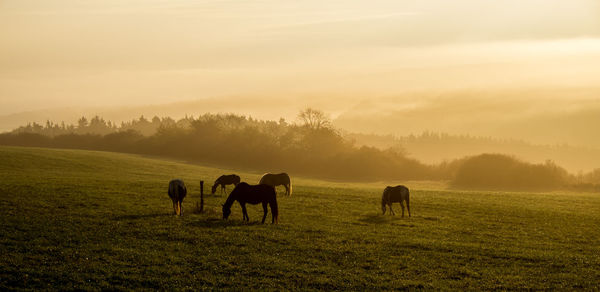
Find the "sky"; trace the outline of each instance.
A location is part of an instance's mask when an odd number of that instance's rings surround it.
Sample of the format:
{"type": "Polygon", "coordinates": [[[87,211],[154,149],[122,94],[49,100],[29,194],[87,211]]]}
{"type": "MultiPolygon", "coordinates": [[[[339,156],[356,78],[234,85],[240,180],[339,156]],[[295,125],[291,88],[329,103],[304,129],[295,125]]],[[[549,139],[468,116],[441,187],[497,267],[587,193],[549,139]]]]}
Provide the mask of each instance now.
{"type": "MultiPolygon", "coordinates": [[[[470,124],[517,110],[518,115],[541,115],[563,110],[565,106],[580,108],[600,98],[600,0],[506,0],[434,0],[316,1],[260,0],[256,1],[124,0],[0,0],[0,115],[13,115],[23,112],[70,108],[138,107],[201,100],[223,100],[218,108],[242,113],[246,111],[264,118],[293,117],[302,107],[313,106],[322,109],[352,127],[383,112],[390,114],[406,111],[434,113],[425,118],[437,121],[406,130],[415,131],[440,127],[449,132],[468,132],[470,124]],[[474,97],[479,106],[477,117],[448,126],[437,111],[423,110],[441,105],[462,109],[474,97]],[[511,101],[499,107],[494,106],[499,99],[511,101]],[[254,103],[254,108],[240,106],[254,103]]],[[[456,118],[469,113],[455,110],[456,118]]],[[[376,123],[367,132],[382,128],[376,123]]],[[[489,134],[493,128],[476,132],[489,134]]]]}

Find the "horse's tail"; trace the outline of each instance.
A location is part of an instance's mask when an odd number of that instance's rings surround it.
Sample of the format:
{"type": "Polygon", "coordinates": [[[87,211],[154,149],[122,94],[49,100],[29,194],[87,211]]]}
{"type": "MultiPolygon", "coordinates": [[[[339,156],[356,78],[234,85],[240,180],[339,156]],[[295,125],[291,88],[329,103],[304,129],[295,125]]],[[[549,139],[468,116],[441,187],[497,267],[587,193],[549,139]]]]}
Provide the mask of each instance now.
{"type": "Polygon", "coordinates": [[[279,220],[279,216],[278,205],[276,195],[275,195],[271,201],[270,205],[273,218],[273,223],[277,224],[279,220]]]}

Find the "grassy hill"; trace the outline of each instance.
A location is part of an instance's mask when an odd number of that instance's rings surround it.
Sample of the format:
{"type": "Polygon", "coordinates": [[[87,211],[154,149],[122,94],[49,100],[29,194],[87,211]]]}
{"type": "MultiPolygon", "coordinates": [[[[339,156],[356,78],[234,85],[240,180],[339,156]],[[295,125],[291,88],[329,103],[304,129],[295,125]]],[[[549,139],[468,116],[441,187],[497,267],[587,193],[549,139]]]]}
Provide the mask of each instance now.
{"type": "Polygon", "coordinates": [[[263,213],[260,206],[249,206],[250,224],[243,223],[240,207],[235,204],[229,221],[221,220],[220,206],[227,196],[205,196],[208,212],[198,215],[192,211],[199,200],[199,180],[206,180],[208,189],[219,174],[237,172],[243,181],[256,182],[260,175],[116,153],[34,148],[0,147],[0,288],[111,289],[151,288],[170,289],[323,289],[384,290],[409,288],[458,289],[583,288],[600,289],[600,194],[473,192],[449,191],[421,184],[406,183],[411,189],[412,218],[380,216],[380,195],[386,184],[347,184],[294,178],[293,197],[279,197],[281,225],[257,224],[263,213]],[[182,178],[189,185],[183,217],[172,216],[171,203],[166,193],[168,181],[176,177],[182,178]]]}

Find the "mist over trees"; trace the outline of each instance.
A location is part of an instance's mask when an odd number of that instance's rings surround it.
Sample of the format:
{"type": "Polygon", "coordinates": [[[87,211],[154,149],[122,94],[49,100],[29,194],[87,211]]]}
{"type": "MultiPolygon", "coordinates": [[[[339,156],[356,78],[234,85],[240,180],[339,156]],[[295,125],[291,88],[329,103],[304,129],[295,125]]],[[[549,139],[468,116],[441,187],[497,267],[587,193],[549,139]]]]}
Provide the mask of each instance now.
{"type": "Polygon", "coordinates": [[[448,180],[453,186],[467,188],[522,189],[553,189],[576,183],[596,185],[599,171],[584,175],[575,176],[551,162],[540,165],[529,164],[505,155],[486,155],[463,158],[437,164],[426,164],[409,157],[401,147],[391,147],[384,149],[368,146],[358,146],[333,127],[326,113],[309,108],[300,112],[298,116],[299,123],[290,123],[283,119],[277,121],[259,120],[244,116],[231,114],[205,114],[198,117],[186,117],[176,121],[170,118],[153,118],[149,120],[143,117],[117,125],[98,116],[89,119],[82,117],[76,125],[55,124],[48,121],[45,126],[33,123],[17,129],[10,133],[0,134],[0,144],[9,145],[67,148],[98,150],[154,155],[226,167],[246,169],[261,172],[277,172],[284,171],[296,175],[327,179],[361,181],[398,180],[448,180]]]}
{"type": "Polygon", "coordinates": [[[521,158],[526,161],[540,163],[550,158],[556,163],[573,173],[586,172],[592,171],[600,166],[600,148],[586,147],[564,144],[534,144],[526,141],[513,139],[502,139],[488,136],[454,135],[429,131],[425,131],[419,134],[411,134],[402,136],[353,133],[346,133],[345,137],[354,141],[357,146],[365,145],[385,149],[392,147],[398,147],[404,149],[409,156],[427,164],[434,164],[483,153],[500,153],[521,158]]]}

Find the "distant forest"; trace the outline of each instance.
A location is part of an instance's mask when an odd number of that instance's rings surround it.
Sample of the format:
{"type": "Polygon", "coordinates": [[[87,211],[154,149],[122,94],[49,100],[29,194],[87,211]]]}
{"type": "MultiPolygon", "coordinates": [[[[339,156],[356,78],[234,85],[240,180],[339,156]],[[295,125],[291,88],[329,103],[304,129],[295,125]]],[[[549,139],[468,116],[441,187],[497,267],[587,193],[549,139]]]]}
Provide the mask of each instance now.
{"type": "Polygon", "coordinates": [[[116,124],[97,116],[90,119],[82,117],[76,125],[57,124],[49,121],[44,125],[33,123],[20,127],[9,133],[0,134],[0,145],[68,148],[110,151],[160,156],[233,168],[240,168],[263,172],[288,172],[295,175],[334,180],[359,181],[448,180],[454,187],[466,188],[532,190],[548,190],[562,188],[597,189],[600,182],[600,169],[584,174],[573,175],[551,161],[540,164],[532,164],[521,161],[511,156],[499,154],[486,154],[471,156],[435,164],[427,164],[409,157],[403,148],[393,146],[383,149],[371,146],[360,146],[332,126],[330,121],[322,111],[307,108],[298,114],[299,123],[289,123],[283,119],[276,121],[259,120],[244,116],[231,114],[205,114],[198,117],[186,117],[178,120],[155,117],[148,119],[142,116],[129,122],[116,124]]]}
{"type": "Polygon", "coordinates": [[[571,172],[589,171],[600,167],[600,149],[566,144],[544,145],[534,144],[521,140],[465,135],[456,135],[426,131],[419,134],[413,134],[402,136],[355,133],[346,133],[345,137],[354,141],[356,146],[372,146],[383,150],[392,147],[404,150],[407,155],[428,164],[433,164],[473,155],[485,153],[501,153],[522,158],[528,161],[534,161],[543,162],[549,158],[571,172]]]}

